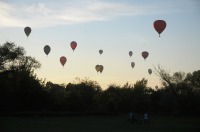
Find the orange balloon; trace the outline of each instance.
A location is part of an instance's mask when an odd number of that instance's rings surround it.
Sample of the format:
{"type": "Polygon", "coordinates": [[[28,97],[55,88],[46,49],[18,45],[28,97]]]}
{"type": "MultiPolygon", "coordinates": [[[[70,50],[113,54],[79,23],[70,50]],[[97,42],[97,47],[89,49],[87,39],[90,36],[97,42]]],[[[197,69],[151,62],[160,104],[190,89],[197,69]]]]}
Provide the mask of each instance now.
{"type": "Polygon", "coordinates": [[[67,58],[63,56],[61,57],[60,58],[60,63],[64,66],[67,60],[67,58]]]}

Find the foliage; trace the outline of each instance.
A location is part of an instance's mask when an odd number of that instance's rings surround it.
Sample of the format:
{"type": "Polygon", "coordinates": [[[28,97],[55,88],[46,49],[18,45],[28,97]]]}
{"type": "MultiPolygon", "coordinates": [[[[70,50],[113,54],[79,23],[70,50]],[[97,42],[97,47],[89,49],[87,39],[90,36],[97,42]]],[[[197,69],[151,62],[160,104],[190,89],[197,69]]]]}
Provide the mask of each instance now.
{"type": "Polygon", "coordinates": [[[10,111],[25,110],[23,111],[29,110],[42,109],[42,107],[46,104],[43,102],[45,99],[45,94],[42,89],[43,85],[42,87],[43,82],[37,78],[33,71],[38,68],[40,67],[40,63],[36,60],[30,56],[26,56],[23,48],[17,46],[13,43],[6,42],[6,43],[0,46],[0,100],[0,106],[2,111],[10,111]]]}
{"type": "Polygon", "coordinates": [[[200,101],[199,99],[200,95],[199,93],[200,89],[200,71],[194,71],[191,75],[191,73],[186,74],[183,72],[176,72],[172,75],[168,72],[159,66],[158,66],[157,70],[155,67],[156,75],[158,75],[159,76],[165,85],[166,94],[166,92],[171,92],[174,96],[175,97],[173,103],[172,104],[176,103],[176,106],[172,106],[174,110],[178,110],[179,113],[189,113],[187,112],[195,113],[199,113],[200,108],[198,104],[196,103],[200,101]]]}
{"type": "Polygon", "coordinates": [[[200,114],[200,70],[196,71],[192,73],[176,72],[173,74],[159,66],[155,70],[155,74],[159,76],[164,86],[161,88],[153,88],[147,87],[148,81],[147,79],[143,78],[134,84],[129,84],[128,82],[122,86],[115,84],[110,84],[106,90],[102,90],[99,84],[95,81],[85,78],[84,79],[76,78],[74,82],[66,84],[55,84],[51,81],[46,82],[40,79],[34,74],[34,70],[40,68],[41,64],[37,60],[30,56],[26,56],[26,52],[23,48],[12,43],[7,42],[0,46],[0,112],[33,111],[44,111],[48,112],[55,111],[60,111],[72,113],[76,112],[83,113],[110,113],[131,112],[131,111],[139,113],[147,112],[151,113],[182,114],[200,114]]]}
{"type": "Polygon", "coordinates": [[[6,72],[17,70],[28,70],[30,71],[35,69],[40,68],[41,64],[36,60],[32,57],[24,55],[26,54],[26,53],[23,47],[17,46],[13,43],[7,42],[2,45],[0,45],[0,74],[2,74],[6,72]]]}

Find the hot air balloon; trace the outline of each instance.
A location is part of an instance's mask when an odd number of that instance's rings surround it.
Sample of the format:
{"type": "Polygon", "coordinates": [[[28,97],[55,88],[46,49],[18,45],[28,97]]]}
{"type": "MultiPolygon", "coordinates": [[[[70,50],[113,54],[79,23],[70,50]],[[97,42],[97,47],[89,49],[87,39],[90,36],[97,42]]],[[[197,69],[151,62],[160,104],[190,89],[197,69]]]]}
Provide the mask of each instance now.
{"type": "Polygon", "coordinates": [[[103,51],[101,48],[99,51],[100,55],[104,52],[103,51]]]}
{"type": "Polygon", "coordinates": [[[49,45],[47,45],[44,47],[44,51],[47,56],[49,54],[51,49],[49,45]]]}
{"type": "Polygon", "coordinates": [[[103,65],[99,65],[99,69],[100,73],[102,73],[104,68],[103,65]]]}
{"type": "Polygon", "coordinates": [[[96,65],[95,68],[98,73],[100,70],[100,65],[96,65]]]}
{"type": "Polygon", "coordinates": [[[133,53],[132,51],[129,51],[129,56],[131,57],[133,53]]]}
{"type": "Polygon", "coordinates": [[[70,45],[74,52],[75,48],[76,50],[77,45],[78,44],[74,41],[73,40],[70,44],[70,45]]]}
{"type": "Polygon", "coordinates": [[[152,74],[152,70],[150,69],[148,69],[148,73],[151,75],[152,74]]]}
{"type": "Polygon", "coordinates": [[[134,62],[131,62],[131,67],[134,68],[135,64],[134,62]]]}
{"type": "Polygon", "coordinates": [[[156,20],[153,25],[154,25],[155,30],[158,32],[160,38],[160,35],[164,30],[166,27],[166,22],[163,20],[156,20]]]}
{"type": "Polygon", "coordinates": [[[142,56],[145,60],[149,55],[149,53],[147,51],[143,51],[142,54],[142,56]]]}
{"type": "Polygon", "coordinates": [[[25,26],[24,31],[27,37],[28,39],[28,37],[31,32],[31,28],[30,27],[26,27],[25,26]]]}
{"type": "Polygon", "coordinates": [[[68,59],[64,56],[63,56],[61,57],[60,58],[60,63],[64,66],[67,60],[68,59]]]}

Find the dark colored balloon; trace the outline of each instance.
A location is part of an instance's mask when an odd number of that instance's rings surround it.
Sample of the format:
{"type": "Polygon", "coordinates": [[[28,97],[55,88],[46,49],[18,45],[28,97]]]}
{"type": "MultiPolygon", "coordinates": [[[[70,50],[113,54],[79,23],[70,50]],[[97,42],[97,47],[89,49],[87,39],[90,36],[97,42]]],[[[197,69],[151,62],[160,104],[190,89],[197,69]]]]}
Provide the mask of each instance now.
{"type": "Polygon", "coordinates": [[[151,75],[152,74],[152,70],[150,69],[148,69],[148,73],[151,75]]]}
{"type": "Polygon", "coordinates": [[[44,47],[44,51],[47,56],[49,54],[51,49],[49,45],[47,45],[44,47]]]}
{"type": "Polygon", "coordinates": [[[77,46],[77,43],[74,41],[73,40],[70,44],[70,45],[73,50],[74,51],[77,46]]]}
{"type": "Polygon", "coordinates": [[[156,20],[153,25],[154,25],[155,30],[158,32],[160,38],[160,35],[164,30],[166,27],[166,22],[163,20],[156,20]]]}
{"type": "Polygon", "coordinates": [[[67,58],[63,56],[61,57],[60,58],[60,63],[64,66],[67,60],[67,58]]]}
{"type": "Polygon", "coordinates": [[[131,57],[133,53],[132,51],[129,51],[129,56],[131,57]]]}
{"type": "Polygon", "coordinates": [[[30,27],[26,27],[25,26],[24,31],[27,37],[29,36],[31,32],[31,28],[30,27]]]}
{"type": "Polygon", "coordinates": [[[135,64],[134,62],[131,62],[131,67],[134,68],[135,64]]]}
{"type": "Polygon", "coordinates": [[[99,53],[102,54],[103,52],[102,48],[100,51],[99,49],[99,53]]]}
{"type": "Polygon", "coordinates": [[[145,60],[148,56],[149,54],[147,51],[143,51],[142,54],[142,56],[145,60]]]}

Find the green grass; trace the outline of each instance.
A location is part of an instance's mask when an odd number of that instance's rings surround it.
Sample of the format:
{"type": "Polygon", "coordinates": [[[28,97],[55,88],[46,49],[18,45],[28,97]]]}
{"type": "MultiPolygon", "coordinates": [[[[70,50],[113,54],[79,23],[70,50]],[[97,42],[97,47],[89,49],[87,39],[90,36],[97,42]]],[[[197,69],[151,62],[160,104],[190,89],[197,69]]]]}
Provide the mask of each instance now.
{"type": "Polygon", "coordinates": [[[127,120],[127,115],[121,115],[117,116],[80,116],[58,117],[48,117],[44,118],[38,117],[0,117],[0,132],[134,132],[148,132],[146,131],[155,132],[200,132],[200,118],[198,117],[184,117],[162,116],[151,116],[151,123],[149,126],[145,126],[141,124],[137,124],[136,126],[130,125],[128,121],[127,120]]]}

